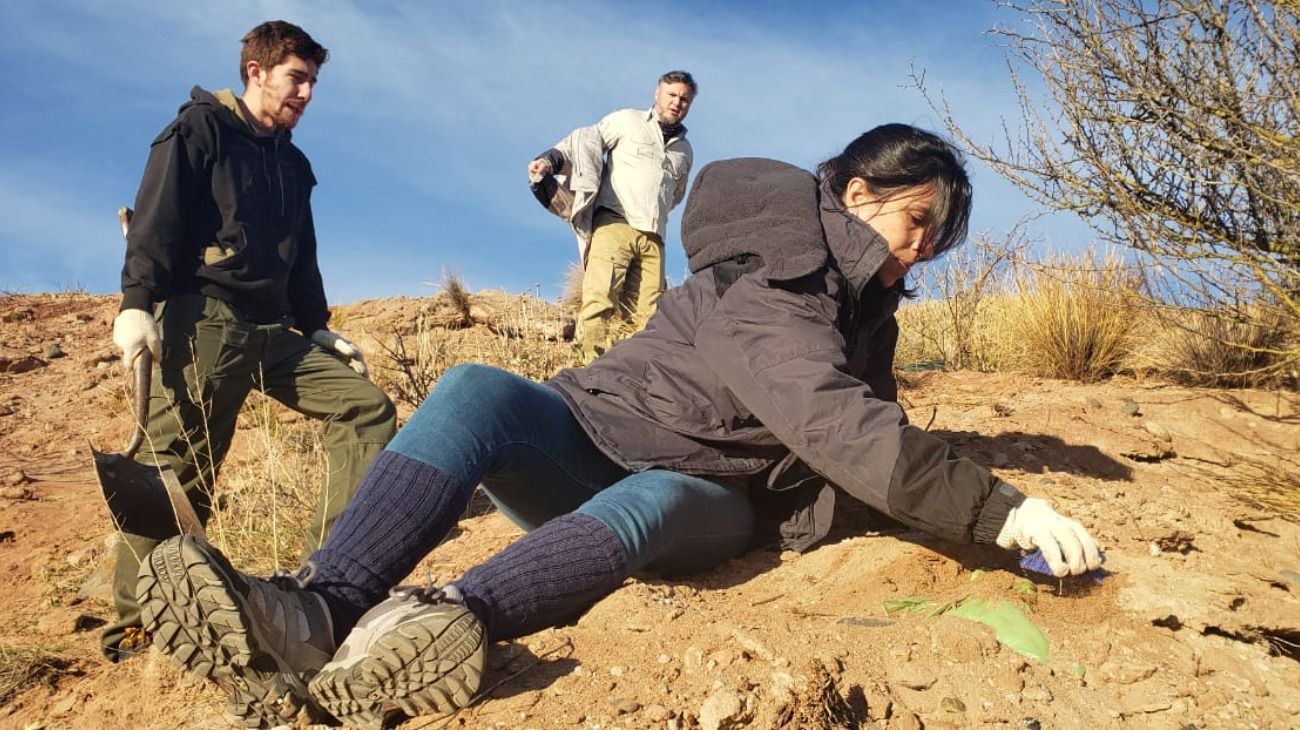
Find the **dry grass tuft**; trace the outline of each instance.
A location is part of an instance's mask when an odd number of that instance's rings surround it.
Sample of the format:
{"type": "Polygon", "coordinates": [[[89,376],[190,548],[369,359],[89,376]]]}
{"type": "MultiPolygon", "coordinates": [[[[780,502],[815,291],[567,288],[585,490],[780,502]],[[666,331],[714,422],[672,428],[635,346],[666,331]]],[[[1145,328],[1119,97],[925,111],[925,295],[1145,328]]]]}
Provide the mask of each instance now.
{"type": "Polygon", "coordinates": [[[840,692],[835,678],[822,661],[812,661],[808,669],[810,677],[798,690],[790,703],[785,706],[776,719],[774,727],[806,730],[846,730],[860,726],[851,706],[840,692]]]}
{"type": "Polygon", "coordinates": [[[1174,310],[1152,319],[1157,325],[1133,355],[1134,369],[1153,369],[1182,384],[1213,387],[1267,387],[1279,385],[1290,375],[1288,366],[1293,364],[1286,355],[1295,349],[1288,346],[1286,328],[1277,315],[1260,314],[1248,311],[1244,313],[1174,310]]]}
{"type": "Polygon", "coordinates": [[[59,679],[66,674],[72,663],[70,659],[60,656],[40,647],[10,647],[0,646],[0,707],[4,706],[28,688],[40,685],[55,687],[59,679]]]}
{"type": "Polygon", "coordinates": [[[566,313],[576,314],[580,306],[582,297],[582,285],[584,274],[584,270],[580,262],[574,261],[566,269],[559,303],[566,313]]]}
{"type": "Polygon", "coordinates": [[[445,272],[441,286],[442,292],[450,304],[453,312],[457,318],[455,322],[446,326],[468,327],[473,324],[471,309],[473,304],[471,295],[466,289],[458,275],[452,272],[445,272]]]}
{"type": "Polygon", "coordinates": [[[1220,487],[1237,499],[1249,505],[1267,510],[1291,522],[1300,523],[1300,463],[1277,460],[1240,459],[1227,474],[1217,476],[1215,480],[1220,487]]]}
{"type": "Polygon", "coordinates": [[[263,574],[276,567],[298,565],[324,478],[325,462],[320,423],[300,416],[258,392],[253,392],[241,417],[240,440],[244,442],[237,458],[228,459],[218,484],[216,504],[208,527],[209,537],[242,568],[263,574]]]}
{"type": "Polygon", "coordinates": [[[1019,307],[1010,330],[1021,349],[1020,358],[1025,367],[1038,375],[1092,382],[1113,374],[1121,368],[1131,343],[1132,326],[1135,314],[1133,302],[1140,285],[1139,275],[1112,255],[1100,261],[1092,253],[1078,258],[1057,258],[1031,265],[1025,271],[1017,272],[1016,285],[1019,292],[1019,307]]]}

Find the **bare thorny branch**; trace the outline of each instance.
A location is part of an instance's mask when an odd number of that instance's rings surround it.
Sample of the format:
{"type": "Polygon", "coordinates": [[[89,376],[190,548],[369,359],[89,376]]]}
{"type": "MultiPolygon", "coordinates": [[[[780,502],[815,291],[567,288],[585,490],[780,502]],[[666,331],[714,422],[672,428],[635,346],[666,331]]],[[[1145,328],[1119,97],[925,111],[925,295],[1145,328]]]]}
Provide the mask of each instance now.
{"type": "Polygon", "coordinates": [[[1152,294],[1162,303],[1200,310],[1208,316],[1284,328],[1286,335],[1271,354],[1283,365],[1300,360],[1300,73],[1300,17],[1296,3],[1255,0],[1011,0],[1002,6],[1018,14],[1024,24],[992,30],[1010,44],[1009,66],[1020,103],[1021,123],[1004,127],[1001,143],[983,143],[966,135],[943,100],[930,95],[919,75],[915,80],[960,143],[1046,208],[1075,212],[1089,222],[1104,243],[1129,248],[1147,261],[1152,294]],[[1033,98],[1020,74],[1027,71],[1041,75],[1051,103],[1033,98]]]}

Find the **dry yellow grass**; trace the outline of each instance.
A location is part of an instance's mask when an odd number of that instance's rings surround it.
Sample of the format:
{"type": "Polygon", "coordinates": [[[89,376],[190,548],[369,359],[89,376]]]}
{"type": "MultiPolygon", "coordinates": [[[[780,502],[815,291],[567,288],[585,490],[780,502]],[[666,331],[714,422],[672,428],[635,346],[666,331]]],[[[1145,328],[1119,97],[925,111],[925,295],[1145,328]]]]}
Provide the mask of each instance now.
{"type": "MultiPolygon", "coordinates": [[[[240,416],[239,445],[221,470],[215,510],[208,526],[210,538],[240,566],[262,575],[277,567],[297,568],[304,553],[304,540],[323,481],[325,457],[319,422],[303,417],[254,391],[240,416]]],[[[474,362],[496,366],[539,381],[575,363],[572,346],[555,335],[561,316],[555,306],[527,297],[466,293],[454,277],[447,277],[440,298],[449,296],[469,326],[458,323],[449,329],[443,318],[419,317],[414,321],[381,322],[377,351],[367,352],[373,380],[407,412],[420,404],[441,375],[456,364],[474,362]]]]}
{"type": "Polygon", "coordinates": [[[1276,320],[1278,316],[1249,311],[1238,316],[1231,312],[1205,312],[1174,309],[1143,312],[1143,335],[1128,359],[1131,369],[1141,372],[1155,372],[1183,384],[1216,387],[1268,387],[1280,385],[1292,375],[1296,363],[1288,359],[1288,354],[1295,352],[1296,347],[1287,342],[1287,328],[1276,320]]]}
{"type": "Polygon", "coordinates": [[[1140,283],[1138,274],[1113,255],[1100,259],[1090,253],[1078,258],[1056,257],[1017,272],[1016,285],[1021,302],[1009,331],[1023,348],[1021,358],[1025,368],[1039,375],[1092,382],[1119,371],[1131,343],[1134,303],[1140,283]]]}

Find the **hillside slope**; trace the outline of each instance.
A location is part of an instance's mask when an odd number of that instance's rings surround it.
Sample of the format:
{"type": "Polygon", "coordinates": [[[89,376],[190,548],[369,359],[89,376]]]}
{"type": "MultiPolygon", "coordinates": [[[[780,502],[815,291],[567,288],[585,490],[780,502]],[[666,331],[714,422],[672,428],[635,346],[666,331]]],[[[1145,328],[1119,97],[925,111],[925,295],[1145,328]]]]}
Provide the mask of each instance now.
{"type": "MultiPolygon", "coordinates": [[[[1125,380],[1087,386],[1008,374],[932,373],[908,378],[902,392],[912,420],[949,439],[957,450],[1083,521],[1105,544],[1110,575],[1099,583],[1032,579],[1003,551],[940,543],[862,511],[846,517],[825,544],[802,556],[759,550],[710,573],[672,581],[639,575],[577,621],[492,650],[485,700],[451,718],[416,718],[408,727],[595,728],[870,727],[1293,727],[1300,708],[1300,538],[1294,495],[1270,493],[1267,480],[1300,453],[1300,403],[1294,394],[1190,389],[1125,380]],[[942,610],[975,599],[1018,606],[1051,647],[1046,661],[1027,657],[998,641],[993,629],[942,610]]],[[[88,444],[115,449],[128,434],[121,375],[109,341],[114,298],[67,294],[0,297],[0,584],[0,728],[221,727],[222,696],[207,684],[185,677],[155,652],[116,667],[98,658],[97,629],[112,612],[94,589],[111,532],[91,470],[88,444]]],[[[518,531],[497,513],[470,516],[413,576],[447,580],[517,537],[518,531]]],[[[338,321],[372,355],[382,336],[430,309],[427,299],[371,301],[342,308],[338,321]]],[[[482,326],[455,336],[484,337],[482,326]]]]}

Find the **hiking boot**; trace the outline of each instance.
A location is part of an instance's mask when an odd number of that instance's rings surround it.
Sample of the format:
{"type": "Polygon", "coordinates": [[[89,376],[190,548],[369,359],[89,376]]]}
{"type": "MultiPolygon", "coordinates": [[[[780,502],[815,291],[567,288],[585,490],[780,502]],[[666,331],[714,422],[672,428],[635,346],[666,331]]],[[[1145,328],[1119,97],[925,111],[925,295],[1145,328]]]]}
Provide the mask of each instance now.
{"type": "Polygon", "coordinates": [[[363,615],[330,662],[323,667],[308,687],[315,704],[349,726],[380,730],[400,712],[411,717],[434,712],[448,712],[468,705],[480,685],[485,663],[485,632],[482,622],[463,604],[450,599],[446,592],[397,587],[390,593],[390,597],[363,615]]]}
{"type": "Polygon", "coordinates": [[[238,573],[220,552],[202,540],[186,534],[161,543],[142,564],[136,589],[145,628],[152,635],[154,643],[187,671],[215,682],[229,694],[229,711],[236,720],[251,728],[292,724],[308,699],[307,680],[330,660],[334,647],[331,620],[323,598],[305,589],[311,573],[310,563],[304,576],[277,575],[267,580],[238,573]]]}

